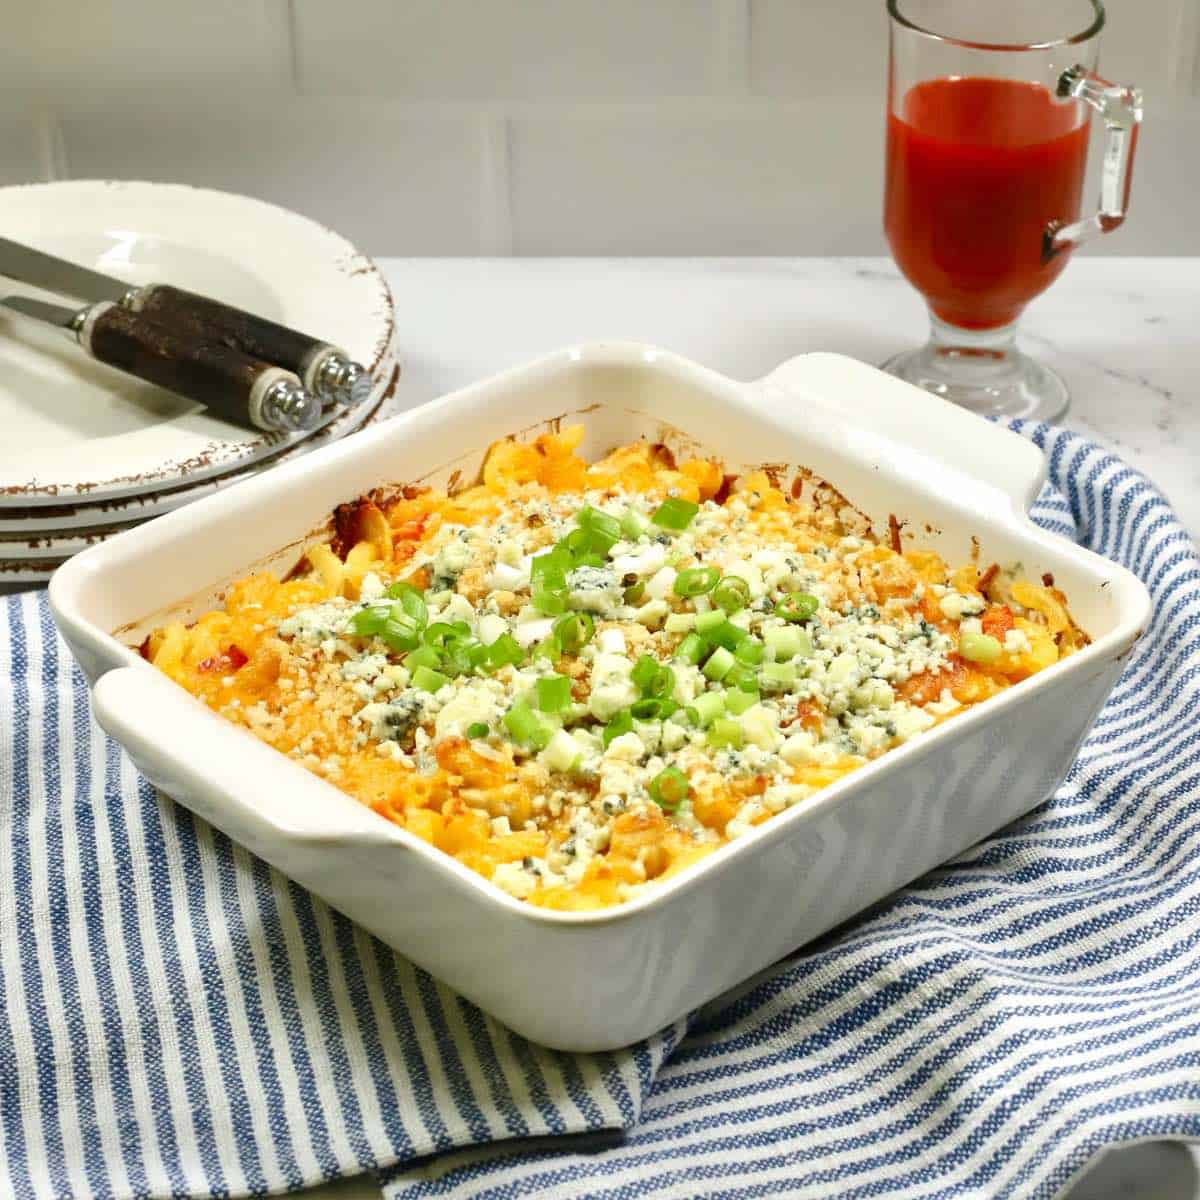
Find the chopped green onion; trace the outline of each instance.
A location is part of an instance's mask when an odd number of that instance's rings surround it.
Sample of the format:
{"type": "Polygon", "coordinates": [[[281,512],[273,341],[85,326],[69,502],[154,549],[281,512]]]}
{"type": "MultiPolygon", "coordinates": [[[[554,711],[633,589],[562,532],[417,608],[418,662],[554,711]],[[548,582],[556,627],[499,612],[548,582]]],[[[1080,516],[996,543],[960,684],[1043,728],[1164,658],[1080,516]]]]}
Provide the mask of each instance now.
{"type": "Polygon", "coordinates": [[[404,664],[411,672],[420,666],[426,666],[432,668],[439,668],[442,663],[442,655],[438,650],[430,646],[420,646],[409,653],[404,660],[404,664]]]}
{"type": "Polygon", "coordinates": [[[425,645],[440,649],[444,649],[450,643],[470,636],[470,627],[464,622],[437,622],[425,629],[422,639],[425,645]]]}
{"type": "Polygon", "coordinates": [[[647,532],[650,522],[643,514],[631,507],[626,510],[620,521],[620,528],[626,539],[632,542],[637,542],[641,536],[647,532]]]}
{"type": "Polygon", "coordinates": [[[577,527],[569,532],[558,544],[566,549],[578,563],[579,557],[590,552],[592,543],[589,531],[582,527],[577,527]]]}
{"type": "Polygon", "coordinates": [[[603,747],[607,748],[615,738],[633,730],[633,717],[631,709],[621,709],[608,723],[604,728],[601,735],[603,747]]]}
{"type": "Polygon", "coordinates": [[[750,600],[750,588],[746,580],[740,576],[728,575],[719,581],[712,594],[712,601],[728,615],[748,607],[750,600]]]}
{"type": "Polygon", "coordinates": [[[496,670],[507,665],[517,665],[523,662],[525,657],[525,651],[510,633],[502,633],[488,648],[488,659],[496,670]]]}
{"type": "Polygon", "coordinates": [[[650,797],[667,812],[674,812],[687,796],[689,791],[688,777],[677,767],[668,765],[649,782],[648,789],[650,797]]]}
{"type": "Polygon", "coordinates": [[[620,522],[610,515],[586,505],[577,515],[577,521],[580,527],[586,529],[590,536],[593,548],[604,554],[621,539],[622,531],[620,522]]]}
{"type": "Polygon", "coordinates": [[[741,749],[744,744],[744,732],[742,726],[738,721],[726,718],[715,720],[708,731],[707,738],[709,745],[714,748],[725,748],[741,749]]]}
{"type": "Polygon", "coordinates": [[[575,656],[592,640],[595,630],[595,622],[591,614],[586,612],[569,612],[561,615],[554,621],[553,632],[564,652],[575,656]]]}
{"type": "Polygon", "coordinates": [[[695,666],[703,658],[707,648],[704,639],[697,633],[688,633],[679,644],[675,651],[675,656],[695,666]]]}
{"type": "Polygon", "coordinates": [[[374,636],[381,633],[391,613],[391,606],[376,604],[358,611],[350,619],[349,624],[353,633],[363,636],[374,636]]]}
{"type": "Polygon", "coordinates": [[[663,501],[651,516],[651,521],[662,528],[678,532],[686,529],[699,511],[699,506],[695,503],[680,498],[672,497],[663,501]]]}
{"type": "Polygon", "coordinates": [[[775,605],[775,614],[780,617],[790,622],[802,622],[810,620],[816,613],[821,605],[819,599],[813,595],[801,592],[791,592],[775,605]]]}
{"type": "Polygon", "coordinates": [[[734,688],[749,692],[758,691],[758,677],[754,670],[744,665],[735,663],[734,667],[729,671],[722,681],[727,688],[734,688]]]}
{"type": "Polygon", "coordinates": [[[698,723],[702,728],[710,725],[726,711],[726,702],[725,695],[722,691],[703,692],[696,699],[693,706],[695,711],[698,723]]]}
{"type": "Polygon", "coordinates": [[[488,658],[488,648],[472,638],[460,638],[450,643],[445,652],[443,669],[455,675],[469,674],[479,667],[485,664],[488,658]]]}
{"type": "Polygon", "coordinates": [[[543,754],[543,761],[551,770],[561,772],[573,772],[579,767],[582,757],[580,744],[566,731],[559,729],[554,732],[543,754]]]}
{"type": "Polygon", "coordinates": [[[720,681],[727,675],[736,662],[733,655],[729,650],[723,647],[718,647],[705,663],[702,669],[704,676],[713,681],[720,681]]]}
{"type": "Polygon", "coordinates": [[[403,612],[423,626],[429,617],[425,599],[422,593],[413,585],[404,581],[398,581],[386,588],[385,595],[390,599],[398,601],[403,612]]]}
{"type": "Polygon", "coordinates": [[[473,739],[484,738],[488,736],[490,731],[489,727],[486,723],[480,722],[473,722],[467,728],[466,733],[468,738],[473,739]]]}
{"type": "Polygon", "coordinates": [[[656,673],[644,690],[647,696],[658,699],[669,697],[675,689],[675,673],[669,666],[661,665],[656,673]]]}
{"type": "Polygon", "coordinates": [[[747,637],[746,639],[738,643],[734,649],[735,656],[739,662],[751,666],[755,666],[762,662],[765,656],[766,648],[763,643],[752,637],[747,637]]]}
{"type": "Polygon", "coordinates": [[[502,718],[503,723],[514,739],[523,744],[539,750],[545,748],[553,734],[555,728],[542,715],[534,711],[526,700],[518,700],[502,718]]]}
{"type": "Polygon", "coordinates": [[[567,599],[565,593],[560,590],[537,589],[531,594],[531,601],[534,608],[547,615],[556,615],[564,613],[567,607],[567,599]]]}
{"type": "Polygon", "coordinates": [[[720,570],[711,566],[686,568],[678,574],[673,584],[673,589],[676,594],[683,597],[692,597],[708,593],[716,586],[720,578],[720,570]]]}
{"type": "Polygon", "coordinates": [[[436,692],[448,682],[448,677],[443,673],[422,665],[413,672],[411,682],[412,686],[418,689],[432,693],[436,692]]]}
{"type": "Polygon", "coordinates": [[[765,642],[776,660],[788,660],[798,657],[809,657],[812,652],[812,641],[807,631],[790,627],[771,627],[764,632],[765,642]]]}
{"type": "Polygon", "coordinates": [[[743,629],[726,620],[705,635],[710,643],[733,651],[741,644],[749,639],[749,634],[743,629]]]}
{"type": "Polygon", "coordinates": [[[553,663],[557,663],[561,656],[562,652],[560,644],[555,636],[551,634],[536,645],[533,650],[533,658],[544,658],[553,663]]]}
{"type": "Polygon", "coordinates": [[[763,663],[759,671],[764,684],[783,689],[794,683],[797,676],[795,664],[791,662],[763,663]]]}
{"type": "Polygon", "coordinates": [[[631,680],[643,693],[659,671],[659,663],[655,658],[649,655],[643,654],[638,658],[631,672],[631,680]]]}
{"type": "Polygon", "coordinates": [[[726,706],[729,712],[734,715],[740,715],[759,701],[759,696],[757,689],[749,691],[736,688],[726,692],[726,706]]]}
{"type": "Polygon", "coordinates": [[[401,652],[415,649],[419,643],[421,634],[421,626],[411,617],[405,614],[398,618],[393,610],[377,635],[394,651],[401,652]]]}
{"type": "Polygon", "coordinates": [[[984,664],[994,663],[1000,658],[1003,648],[1001,642],[996,638],[987,634],[959,631],[959,652],[962,658],[975,663],[984,664]]]}
{"type": "Polygon", "coordinates": [[[567,676],[559,674],[538,678],[536,685],[538,706],[543,712],[552,713],[561,712],[571,704],[571,681],[567,676]]]}
{"type": "Polygon", "coordinates": [[[665,631],[669,633],[684,633],[690,631],[695,625],[695,613],[671,613],[666,619],[664,626],[665,631]]]}
{"type": "Polygon", "coordinates": [[[636,701],[630,708],[633,717],[639,720],[665,720],[678,710],[679,706],[672,700],[664,698],[655,698],[647,697],[636,701]]]}
{"type": "Polygon", "coordinates": [[[727,618],[722,610],[714,610],[696,615],[695,626],[696,632],[706,638],[711,631],[725,624],[727,618]]]}
{"type": "Polygon", "coordinates": [[[564,589],[566,585],[566,574],[573,564],[571,554],[563,548],[557,546],[550,551],[534,557],[531,561],[530,569],[531,585],[539,585],[543,588],[555,590],[564,589]]]}

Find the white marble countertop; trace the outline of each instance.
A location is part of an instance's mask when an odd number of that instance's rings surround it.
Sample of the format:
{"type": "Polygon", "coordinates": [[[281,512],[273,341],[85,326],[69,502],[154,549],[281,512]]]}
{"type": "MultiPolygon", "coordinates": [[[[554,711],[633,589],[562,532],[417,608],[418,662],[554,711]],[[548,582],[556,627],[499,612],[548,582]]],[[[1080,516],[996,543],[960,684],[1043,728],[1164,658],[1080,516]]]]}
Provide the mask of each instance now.
{"type": "MultiPolygon", "coordinates": [[[[381,261],[395,297],[404,366],[400,395],[406,405],[420,403],[498,370],[576,341],[618,338],[648,342],[682,353],[735,378],[758,378],[792,355],[812,350],[838,351],[875,364],[926,337],[925,306],[887,259],[753,259],[391,259],[381,261]]],[[[1192,380],[1200,371],[1200,258],[1078,258],[1059,281],[1025,313],[1023,346],[1062,374],[1073,398],[1064,423],[1109,446],[1161,486],[1192,530],[1200,534],[1200,395],[1192,380]]]]}
{"type": "MultiPolygon", "coordinates": [[[[830,349],[876,363],[926,337],[924,307],[887,259],[692,259],[392,259],[381,262],[394,293],[405,369],[397,397],[406,408],[571,342],[618,338],[648,342],[682,353],[733,377],[758,378],[795,353],[830,349]]],[[[1193,531],[1200,534],[1200,400],[1191,383],[1200,368],[1200,259],[1095,259],[1079,258],[1024,317],[1024,346],[1062,374],[1073,396],[1065,423],[1107,445],[1159,483],[1193,531]]],[[[1199,1156],[1178,1145],[1152,1144],[1109,1154],[1071,1191],[1069,1200],[1200,1200],[1199,1156]]],[[[306,1200],[378,1200],[378,1190],[361,1178],[305,1192],[306,1200]]]]}

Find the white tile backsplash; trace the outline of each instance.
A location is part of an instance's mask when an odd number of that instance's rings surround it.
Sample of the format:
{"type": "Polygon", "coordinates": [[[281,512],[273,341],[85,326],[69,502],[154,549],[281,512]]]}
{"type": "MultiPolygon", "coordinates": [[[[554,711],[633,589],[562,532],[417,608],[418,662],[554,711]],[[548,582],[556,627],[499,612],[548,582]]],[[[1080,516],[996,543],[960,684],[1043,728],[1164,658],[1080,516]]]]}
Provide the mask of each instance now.
{"type": "Polygon", "coordinates": [[[275,90],[289,85],[288,0],[93,0],[11,0],[4,8],[15,14],[4,22],[4,37],[12,54],[12,68],[25,85],[52,99],[61,89],[85,88],[102,93],[152,93],[157,107],[171,107],[171,92],[177,88],[275,90]]]}
{"type": "Polygon", "coordinates": [[[300,211],[337,230],[371,253],[406,255],[471,254],[482,252],[483,213],[479,121],[466,114],[414,117],[403,111],[352,102],[323,103],[295,99],[245,105],[230,101],[210,102],[201,122],[189,111],[98,111],[79,101],[68,105],[62,123],[67,158],[73,176],[169,180],[247,193],[300,211]]]}
{"type": "MultiPolygon", "coordinates": [[[[887,27],[882,0],[343,0],[99,0],[14,0],[22,15],[6,23],[5,65],[0,74],[0,182],[89,175],[171,179],[248,192],[295,208],[333,225],[376,254],[738,254],[874,253],[883,249],[879,211],[887,27]]],[[[1129,222],[1098,253],[1200,253],[1200,223],[1193,218],[1200,180],[1200,0],[1111,0],[1103,63],[1111,76],[1143,85],[1148,107],[1129,222]]]]}
{"type": "Polygon", "coordinates": [[[706,106],[671,113],[635,108],[619,113],[519,118],[512,123],[514,247],[517,254],[708,254],[770,254],[879,252],[883,248],[878,207],[882,189],[882,129],[878,107],[871,103],[815,100],[805,104],[706,106]],[[847,196],[866,201],[847,204],[847,196]]]}
{"type": "Polygon", "coordinates": [[[883,0],[852,0],[842,3],[805,4],[789,0],[750,0],[750,82],[756,94],[794,98],[829,95],[846,95],[877,98],[881,111],[886,89],[888,21],[883,0]]]}
{"type": "Polygon", "coordinates": [[[632,96],[692,95],[708,91],[714,50],[713,23],[714,0],[586,0],[484,0],[339,0],[293,0],[298,83],[305,92],[399,96],[422,100],[615,99],[632,96]]]}

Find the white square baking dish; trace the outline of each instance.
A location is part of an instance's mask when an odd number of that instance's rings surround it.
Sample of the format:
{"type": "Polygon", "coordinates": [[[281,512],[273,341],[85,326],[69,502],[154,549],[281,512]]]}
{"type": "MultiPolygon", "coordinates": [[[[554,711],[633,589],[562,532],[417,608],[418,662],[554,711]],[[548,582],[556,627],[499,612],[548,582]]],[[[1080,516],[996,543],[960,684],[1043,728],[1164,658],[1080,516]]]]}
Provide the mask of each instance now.
{"type": "Polygon", "coordinates": [[[141,527],[76,556],[53,577],[49,597],[57,624],[93,684],[96,717],[153,783],[535,1042],[570,1050],[607,1050],[645,1037],[1033,808],[1059,785],[1147,619],[1150,596],[1128,571],[1035,527],[1025,514],[1045,475],[1042,455],[1030,442],[853,360],[826,354],[802,355],[755,383],[738,383],[664,351],[630,344],[595,344],[570,348],[473,386],[141,527]],[[307,544],[327,536],[332,508],[382,484],[471,478],[490,443],[510,435],[533,436],[561,420],[584,423],[588,458],[642,436],[717,455],[733,472],[768,462],[815,471],[882,529],[891,512],[907,522],[914,542],[964,562],[978,541],[982,562],[1020,563],[1032,578],[1051,571],[1093,643],[1081,652],[879,759],[624,906],[591,913],[563,913],[527,906],[224,720],[143,661],[132,647],[166,617],[186,618],[213,606],[225,585],[256,568],[287,572],[307,544]]]}

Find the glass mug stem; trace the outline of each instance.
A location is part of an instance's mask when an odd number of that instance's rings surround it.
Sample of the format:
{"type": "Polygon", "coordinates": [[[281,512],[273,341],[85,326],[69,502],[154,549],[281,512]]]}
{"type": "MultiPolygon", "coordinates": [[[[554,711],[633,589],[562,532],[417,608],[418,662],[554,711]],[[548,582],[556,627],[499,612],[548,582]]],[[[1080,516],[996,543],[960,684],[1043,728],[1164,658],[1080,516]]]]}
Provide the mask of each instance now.
{"type": "Polygon", "coordinates": [[[1058,98],[1082,100],[1099,113],[1105,124],[1106,136],[1102,168],[1100,205],[1098,211],[1090,216],[1068,224],[1057,221],[1049,222],[1043,234],[1042,260],[1045,264],[1055,256],[1101,234],[1111,232],[1123,223],[1128,207],[1138,132],[1143,115],[1142,93],[1139,89],[1112,84],[1079,64],[1060,75],[1056,91],[1058,98]]]}

